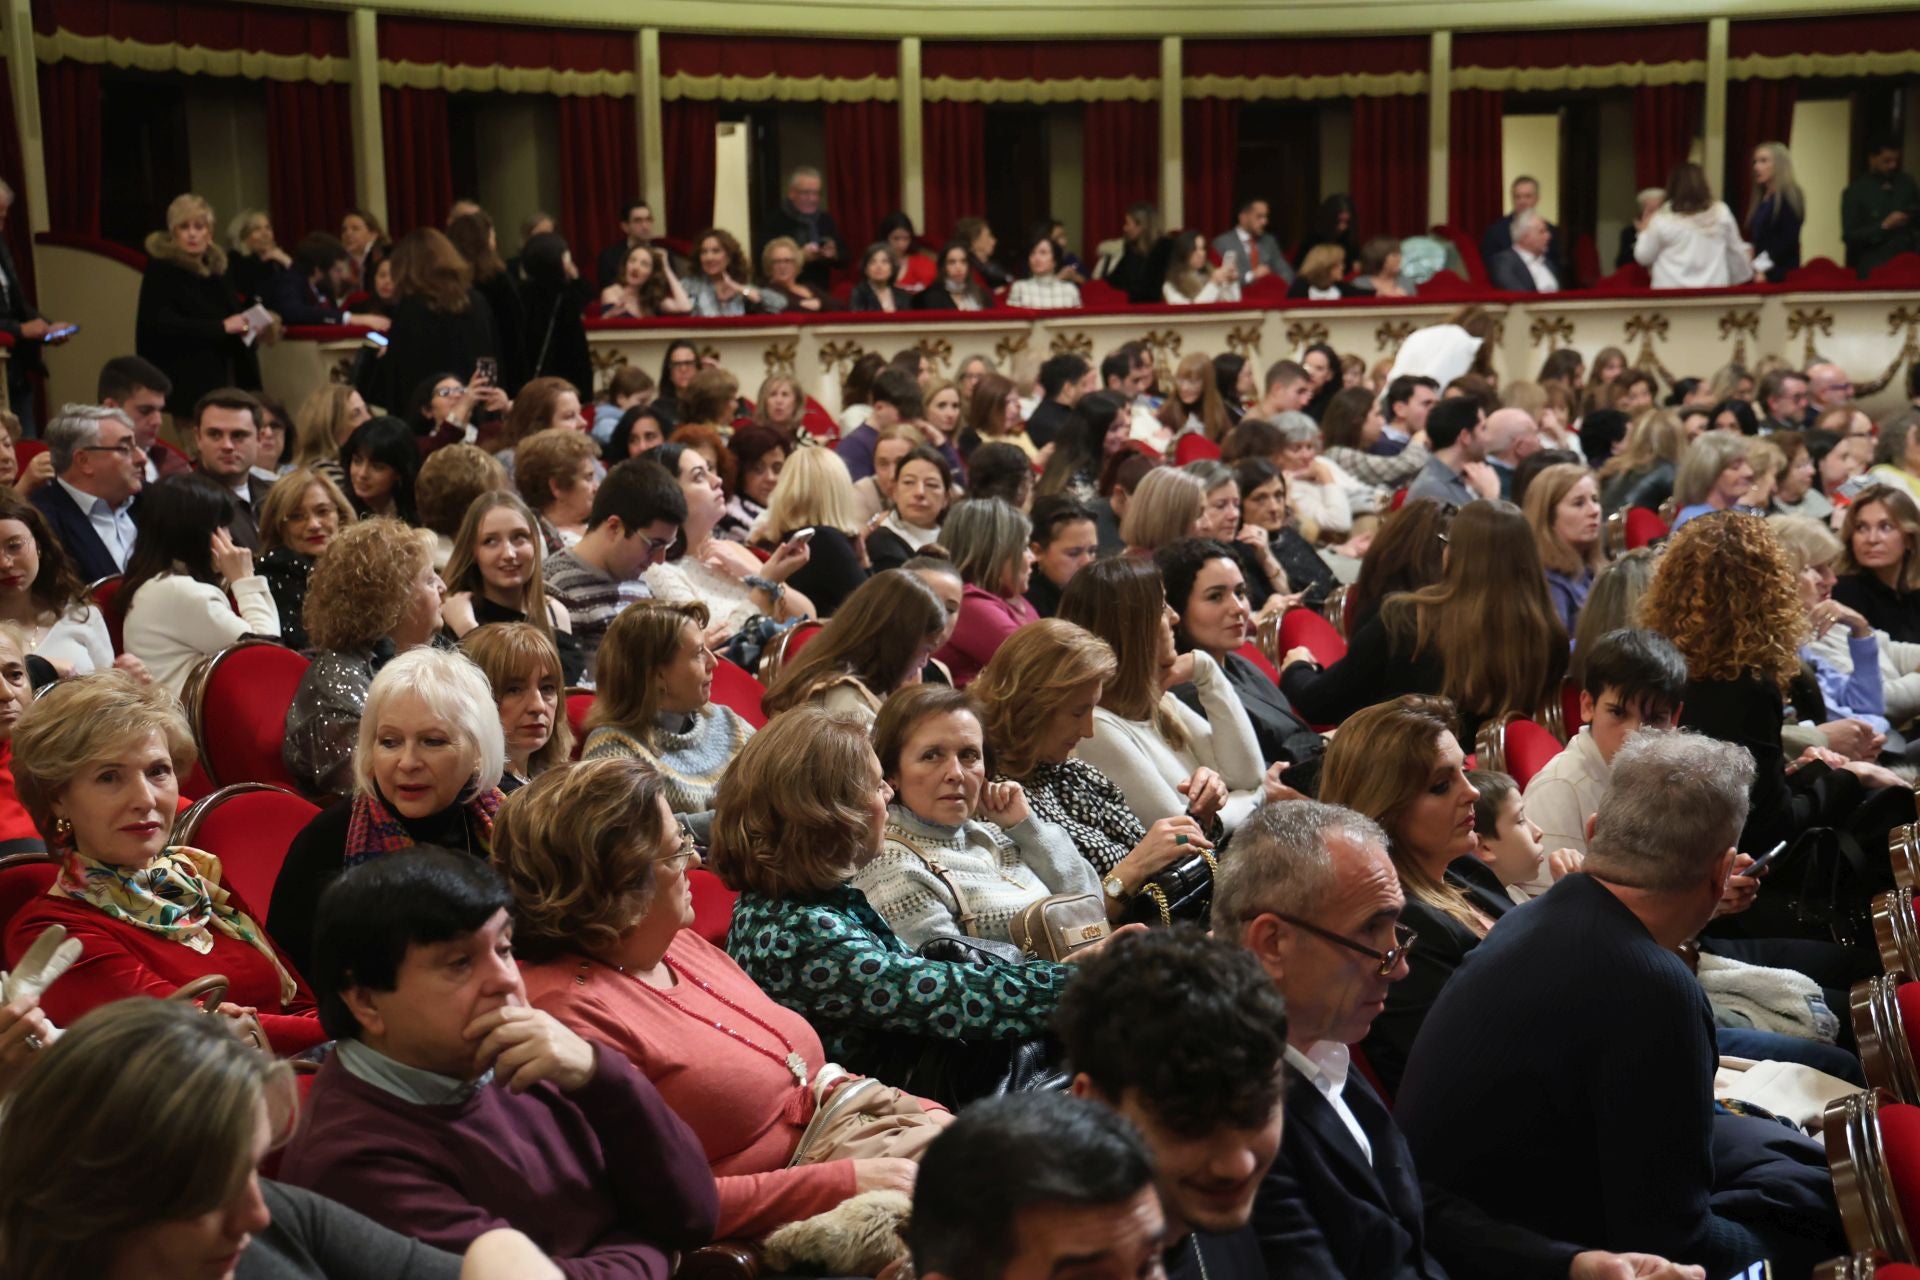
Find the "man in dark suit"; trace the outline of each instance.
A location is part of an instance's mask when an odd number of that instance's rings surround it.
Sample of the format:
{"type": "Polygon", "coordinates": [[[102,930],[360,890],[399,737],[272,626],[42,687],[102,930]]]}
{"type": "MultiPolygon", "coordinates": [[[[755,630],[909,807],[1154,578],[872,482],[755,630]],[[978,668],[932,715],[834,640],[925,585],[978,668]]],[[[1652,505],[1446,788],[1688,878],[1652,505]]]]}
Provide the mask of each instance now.
{"type": "Polygon", "coordinates": [[[386,317],[369,313],[348,313],[337,301],[352,288],[352,261],[343,244],[330,234],[315,232],[303,238],[295,248],[291,270],[275,274],[268,288],[264,303],[288,325],[328,325],[351,324],[379,330],[388,329],[390,322],[386,317]]]}
{"type": "Polygon", "coordinates": [[[1528,209],[1514,215],[1511,225],[1511,246],[1488,257],[1484,264],[1492,287],[1503,291],[1529,293],[1555,293],[1565,287],[1560,272],[1551,255],[1551,226],[1534,210],[1528,209]]]}
{"type": "Polygon", "coordinates": [[[133,426],[135,444],[145,456],[143,479],[147,484],[192,470],[192,462],[184,453],[157,438],[163,420],[166,400],[173,386],[165,373],[141,357],[130,355],[111,358],[103,366],[97,382],[96,400],[102,407],[116,409],[127,415],[133,426]]]}
{"type": "Polygon", "coordinates": [[[1253,1221],[1270,1276],[1324,1280],[1416,1280],[1500,1276],[1545,1280],[1647,1277],[1678,1280],[1701,1273],[1640,1255],[1588,1251],[1491,1218],[1465,1198],[1424,1186],[1393,1117],[1350,1058],[1349,1046],[1362,1040],[1383,1006],[1389,984],[1405,976],[1410,939],[1398,924],[1405,900],[1379,825],[1349,810],[1308,800],[1263,806],[1235,835],[1233,858],[1222,862],[1213,909],[1214,933],[1237,941],[1259,960],[1285,997],[1288,1013],[1286,1123],[1281,1147],[1256,1200],[1253,1221]]]}
{"type": "Polygon", "coordinates": [[[256,514],[271,485],[251,472],[258,459],[261,405],[249,392],[235,388],[222,388],[205,394],[195,406],[193,434],[199,460],[195,469],[213,479],[234,497],[236,515],[228,531],[236,544],[257,553],[261,550],[256,514]]]}
{"type": "Polygon", "coordinates": [[[131,510],[143,483],[144,460],[137,445],[132,421],[119,409],[69,404],[47,424],[46,438],[56,477],[35,489],[29,498],[48,520],[83,581],[90,582],[122,573],[133,548],[136,532],[131,510]]]}
{"type": "MultiPolygon", "coordinates": [[[[628,254],[635,248],[653,245],[653,215],[649,204],[643,200],[634,200],[623,209],[619,225],[623,233],[622,237],[606,247],[599,254],[596,265],[596,277],[599,287],[603,289],[615,282],[628,254]]],[[[531,237],[523,234],[523,240],[531,237]]]]}
{"type": "Polygon", "coordinates": [[[832,215],[822,208],[823,180],[818,170],[802,166],[794,170],[789,180],[786,196],[779,207],[762,220],[761,245],[779,236],[788,236],[801,246],[804,264],[799,274],[800,282],[824,293],[829,288],[831,268],[846,259],[846,253],[832,215]]]}
{"type": "Polygon", "coordinates": [[[16,339],[7,359],[7,389],[11,410],[20,421],[24,437],[35,435],[33,375],[46,376],[41,353],[44,345],[59,345],[65,337],[50,339],[48,335],[69,326],[65,321],[47,321],[25,294],[11,249],[4,235],[15,196],[10,186],[0,180],[0,330],[16,339]]]}
{"type": "MultiPolygon", "coordinates": [[[[1512,219],[1516,214],[1537,208],[1540,195],[1538,181],[1530,176],[1523,175],[1515,178],[1510,190],[1512,209],[1485,228],[1480,247],[1483,263],[1512,247],[1512,219]]],[[[1557,263],[1562,260],[1556,227],[1548,223],[1548,240],[1546,255],[1557,263]]]]}

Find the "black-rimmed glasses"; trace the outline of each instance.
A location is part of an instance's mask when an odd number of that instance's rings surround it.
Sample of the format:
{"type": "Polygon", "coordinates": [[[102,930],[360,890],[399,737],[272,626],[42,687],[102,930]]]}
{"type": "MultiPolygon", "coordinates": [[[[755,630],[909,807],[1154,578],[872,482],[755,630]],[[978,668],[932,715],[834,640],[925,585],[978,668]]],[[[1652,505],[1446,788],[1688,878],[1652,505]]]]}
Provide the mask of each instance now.
{"type": "Polygon", "coordinates": [[[1379,962],[1378,976],[1390,976],[1393,970],[1411,949],[1417,939],[1417,932],[1404,924],[1394,924],[1395,946],[1383,952],[1291,915],[1273,911],[1275,917],[1338,946],[1368,957],[1379,962]]]}

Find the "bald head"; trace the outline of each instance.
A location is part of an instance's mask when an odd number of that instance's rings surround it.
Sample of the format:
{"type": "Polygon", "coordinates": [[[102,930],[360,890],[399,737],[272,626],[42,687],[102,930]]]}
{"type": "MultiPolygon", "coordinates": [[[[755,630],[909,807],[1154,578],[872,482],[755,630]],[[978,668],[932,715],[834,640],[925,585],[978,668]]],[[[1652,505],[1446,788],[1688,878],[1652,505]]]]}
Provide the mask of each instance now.
{"type": "Polygon", "coordinates": [[[1837,365],[1830,362],[1820,362],[1809,366],[1805,374],[1812,404],[1816,412],[1846,404],[1853,399],[1854,387],[1848,375],[1837,365]]]}
{"type": "Polygon", "coordinates": [[[1508,407],[1497,410],[1487,418],[1485,429],[1488,454],[1509,465],[1515,465],[1540,450],[1541,444],[1538,423],[1522,409],[1508,407]]]}

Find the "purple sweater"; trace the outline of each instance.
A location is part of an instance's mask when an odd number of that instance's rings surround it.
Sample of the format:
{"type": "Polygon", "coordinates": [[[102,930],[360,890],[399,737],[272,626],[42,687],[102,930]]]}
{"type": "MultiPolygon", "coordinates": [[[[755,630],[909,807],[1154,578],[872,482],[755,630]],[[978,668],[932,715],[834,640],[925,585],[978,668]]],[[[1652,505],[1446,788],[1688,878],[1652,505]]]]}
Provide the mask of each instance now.
{"type": "Polygon", "coordinates": [[[700,1142],[623,1056],[596,1044],[597,1068],[591,1082],[570,1095],[545,1082],[518,1096],[501,1086],[484,1087],[466,1102],[435,1107],[412,1104],[354,1076],[332,1058],[319,1071],[281,1168],[281,1180],[315,1191],[417,1240],[458,1253],[485,1231],[510,1226],[525,1232],[575,1280],[666,1280],[672,1270],[667,1253],[709,1243],[719,1213],[715,1186],[700,1142]]]}

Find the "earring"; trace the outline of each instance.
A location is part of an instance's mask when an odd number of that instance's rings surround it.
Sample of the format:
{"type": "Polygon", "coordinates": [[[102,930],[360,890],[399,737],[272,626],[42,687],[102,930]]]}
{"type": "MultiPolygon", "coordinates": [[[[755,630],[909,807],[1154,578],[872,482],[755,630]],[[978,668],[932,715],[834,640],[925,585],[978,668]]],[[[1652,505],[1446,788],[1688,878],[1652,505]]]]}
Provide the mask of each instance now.
{"type": "Polygon", "coordinates": [[[73,827],[70,821],[64,817],[58,817],[54,825],[54,833],[57,841],[70,842],[73,834],[73,827]]]}

